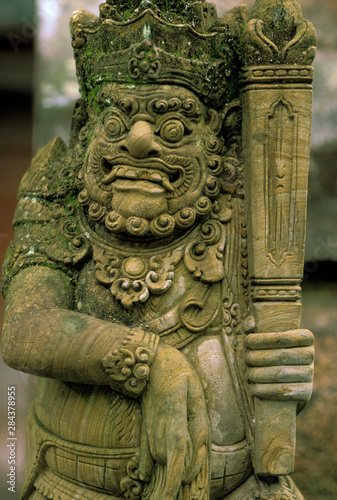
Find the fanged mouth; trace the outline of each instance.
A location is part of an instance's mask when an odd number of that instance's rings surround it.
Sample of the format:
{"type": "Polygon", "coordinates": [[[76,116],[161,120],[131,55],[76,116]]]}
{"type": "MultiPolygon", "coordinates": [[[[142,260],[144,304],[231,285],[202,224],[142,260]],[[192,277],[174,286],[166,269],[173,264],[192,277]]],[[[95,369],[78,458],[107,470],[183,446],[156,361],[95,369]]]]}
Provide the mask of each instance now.
{"type": "Polygon", "coordinates": [[[117,179],[125,179],[135,181],[147,181],[162,186],[167,192],[169,197],[176,196],[183,193],[188,188],[192,176],[191,159],[183,157],[178,157],[173,155],[166,157],[165,162],[161,159],[153,158],[144,160],[136,159],[131,159],[125,155],[113,158],[105,157],[101,157],[101,168],[105,175],[100,181],[106,185],[113,183],[117,179]]]}

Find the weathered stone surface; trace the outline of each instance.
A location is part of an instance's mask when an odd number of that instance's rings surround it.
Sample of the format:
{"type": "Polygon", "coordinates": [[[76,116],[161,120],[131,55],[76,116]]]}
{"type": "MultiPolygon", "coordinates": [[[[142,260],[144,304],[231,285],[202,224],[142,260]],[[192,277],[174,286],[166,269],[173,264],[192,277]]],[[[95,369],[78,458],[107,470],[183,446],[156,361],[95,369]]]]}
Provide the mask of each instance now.
{"type": "Polygon", "coordinates": [[[5,261],[3,291],[7,298],[2,349],[5,361],[14,368],[39,376],[34,405],[29,415],[30,451],[23,499],[58,497],[64,500],[75,498],[195,499],[303,498],[288,475],[293,469],[296,413],[306,405],[312,391],[313,337],[310,331],[299,329],[301,276],[303,265],[311,102],[312,59],[316,48],[313,25],[303,19],[298,1],[268,2],[258,0],[249,18],[246,7],[239,7],[217,19],[214,5],[203,2],[109,2],[101,5],[99,17],[87,11],[75,11],[70,23],[81,96],[75,107],[69,148],[59,137],[40,150],[21,183],[14,225],[16,233],[5,261]]]}

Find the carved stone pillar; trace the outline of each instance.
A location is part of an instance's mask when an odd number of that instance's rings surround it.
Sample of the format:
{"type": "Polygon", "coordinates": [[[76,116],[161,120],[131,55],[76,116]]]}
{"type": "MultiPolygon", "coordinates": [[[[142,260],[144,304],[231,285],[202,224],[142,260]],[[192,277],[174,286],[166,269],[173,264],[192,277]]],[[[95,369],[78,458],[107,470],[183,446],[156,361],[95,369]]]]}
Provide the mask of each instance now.
{"type": "MultiPolygon", "coordinates": [[[[243,34],[243,48],[246,65],[244,72],[243,116],[248,228],[248,246],[251,306],[256,323],[256,332],[284,331],[299,328],[301,311],[301,291],[300,284],[303,272],[306,214],[307,187],[311,123],[313,69],[310,65],[315,57],[316,33],[311,23],[303,19],[297,0],[257,0],[243,34]]],[[[290,474],[294,469],[295,423],[296,402],[263,401],[255,398],[255,472],[264,475],[290,474]]]]}

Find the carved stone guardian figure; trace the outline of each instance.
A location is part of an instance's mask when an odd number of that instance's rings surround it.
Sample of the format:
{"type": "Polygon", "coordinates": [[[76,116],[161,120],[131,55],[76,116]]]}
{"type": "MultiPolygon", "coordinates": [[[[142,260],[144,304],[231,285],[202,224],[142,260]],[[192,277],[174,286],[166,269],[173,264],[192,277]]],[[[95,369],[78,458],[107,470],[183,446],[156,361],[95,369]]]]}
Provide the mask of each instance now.
{"type": "Polygon", "coordinates": [[[22,500],[52,499],[235,500],[298,500],[303,498],[289,476],[294,467],[295,414],[303,409],[311,395],[313,370],[313,335],[299,328],[310,132],[312,67],[316,40],[314,27],[303,19],[298,0],[257,0],[251,14],[241,5],[218,19],[214,3],[188,1],[108,0],[100,6],[99,18],[87,11],[75,11],[70,22],[81,96],[75,107],[69,148],[59,137],[39,151],[21,183],[14,222],[15,234],[5,261],[3,287],[6,303],[2,348],[5,362],[14,368],[39,376],[35,398],[29,414],[29,454],[22,500]]]}

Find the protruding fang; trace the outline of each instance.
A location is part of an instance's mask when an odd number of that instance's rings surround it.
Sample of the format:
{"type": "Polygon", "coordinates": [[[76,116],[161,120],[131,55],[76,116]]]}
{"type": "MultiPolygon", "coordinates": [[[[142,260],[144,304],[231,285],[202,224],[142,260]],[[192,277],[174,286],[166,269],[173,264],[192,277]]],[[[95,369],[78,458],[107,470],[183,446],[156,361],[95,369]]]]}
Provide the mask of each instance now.
{"type": "Polygon", "coordinates": [[[168,178],[164,177],[162,179],[162,184],[164,188],[168,191],[173,192],[174,190],[174,189],[171,184],[168,178]]]}
{"type": "Polygon", "coordinates": [[[103,176],[102,181],[101,179],[102,184],[106,184],[106,185],[111,183],[115,180],[117,176],[117,172],[116,169],[115,169],[104,177],[103,176]]]}

